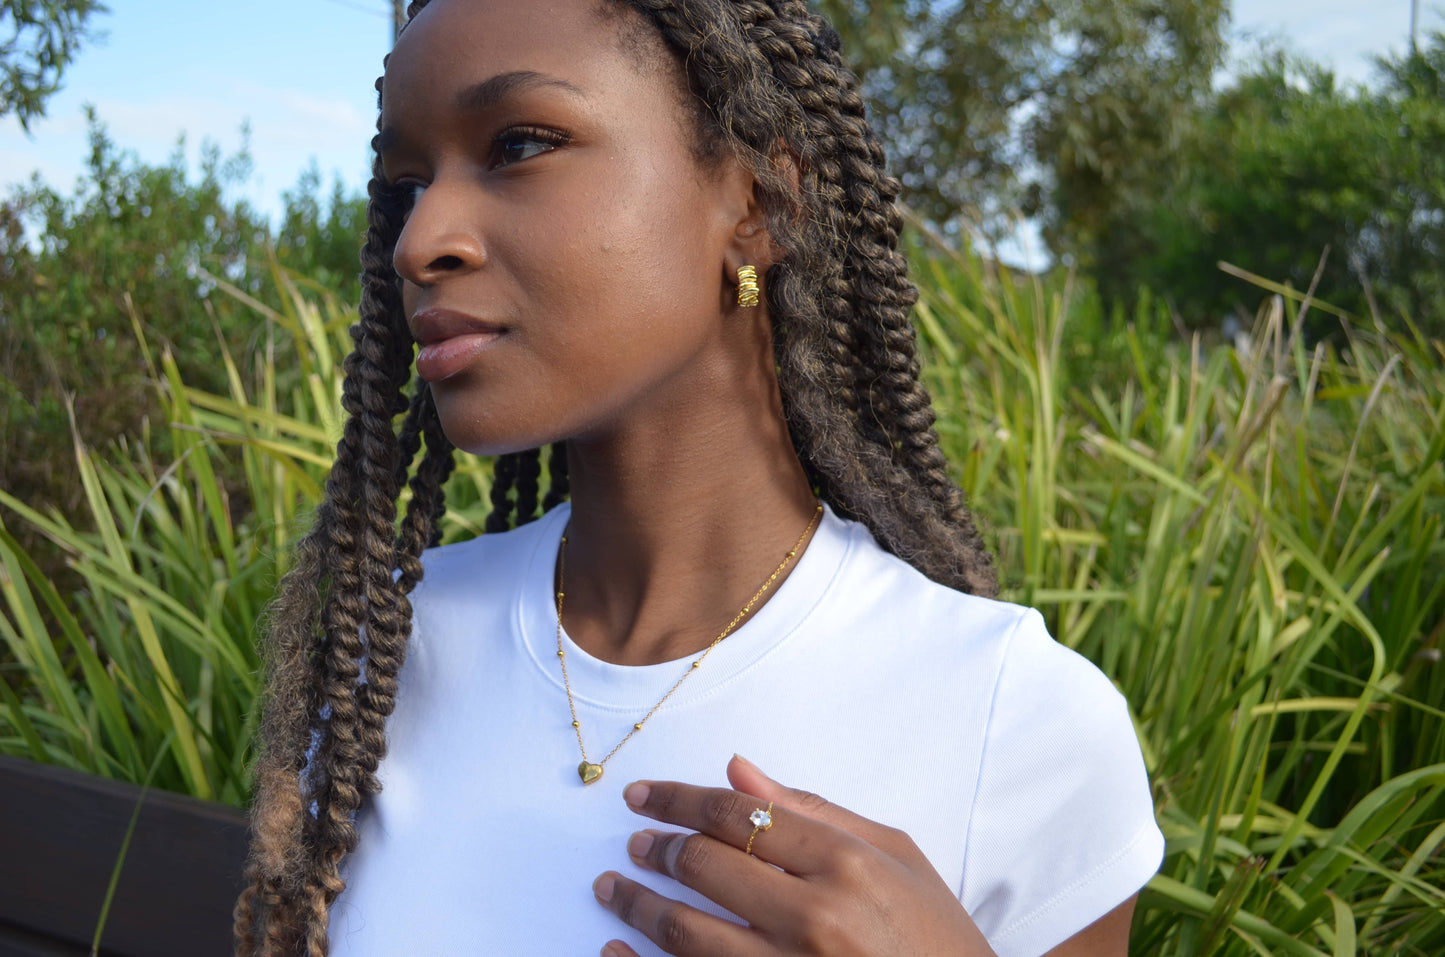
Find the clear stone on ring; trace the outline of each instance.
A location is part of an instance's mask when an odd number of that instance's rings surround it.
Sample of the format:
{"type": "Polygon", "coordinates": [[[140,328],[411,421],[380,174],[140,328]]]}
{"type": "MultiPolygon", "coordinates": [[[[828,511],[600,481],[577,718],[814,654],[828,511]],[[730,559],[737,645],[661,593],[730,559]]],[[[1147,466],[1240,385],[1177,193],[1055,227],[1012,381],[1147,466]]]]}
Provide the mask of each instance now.
{"type": "Polygon", "coordinates": [[[766,829],[770,827],[772,823],[771,815],[766,811],[761,809],[756,809],[750,816],[751,823],[757,828],[766,829]]]}

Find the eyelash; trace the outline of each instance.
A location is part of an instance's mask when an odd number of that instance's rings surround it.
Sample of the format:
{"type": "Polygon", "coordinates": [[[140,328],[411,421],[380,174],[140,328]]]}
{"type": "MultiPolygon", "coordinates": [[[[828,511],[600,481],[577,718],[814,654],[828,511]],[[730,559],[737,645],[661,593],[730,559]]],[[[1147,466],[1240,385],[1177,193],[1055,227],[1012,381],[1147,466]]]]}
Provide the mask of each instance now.
{"type": "MultiPolygon", "coordinates": [[[[551,151],[570,142],[570,135],[560,130],[533,126],[522,126],[505,129],[493,138],[488,159],[489,168],[494,169],[511,165],[551,151]],[[540,144],[546,148],[508,161],[502,161],[502,152],[509,147],[520,144],[540,144]]],[[[409,211],[414,204],[420,191],[426,188],[426,183],[402,180],[394,185],[401,194],[402,205],[409,211]]]]}
{"type": "Polygon", "coordinates": [[[548,148],[512,161],[518,162],[565,145],[571,140],[567,133],[554,129],[532,126],[510,127],[493,138],[491,159],[494,166],[506,165],[510,164],[496,162],[502,150],[509,145],[528,142],[542,144],[548,148]]]}

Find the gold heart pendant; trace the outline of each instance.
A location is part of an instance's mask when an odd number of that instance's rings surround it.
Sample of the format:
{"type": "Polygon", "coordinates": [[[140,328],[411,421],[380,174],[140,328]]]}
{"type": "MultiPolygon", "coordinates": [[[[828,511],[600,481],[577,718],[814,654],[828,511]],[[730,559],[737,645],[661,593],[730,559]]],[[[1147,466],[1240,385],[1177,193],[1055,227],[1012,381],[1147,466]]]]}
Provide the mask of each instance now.
{"type": "Polygon", "coordinates": [[[584,760],[578,766],[577,771],[584,785],[589,785],[600,779],[603,773],[602,765],[590,763],[584,760]]]}

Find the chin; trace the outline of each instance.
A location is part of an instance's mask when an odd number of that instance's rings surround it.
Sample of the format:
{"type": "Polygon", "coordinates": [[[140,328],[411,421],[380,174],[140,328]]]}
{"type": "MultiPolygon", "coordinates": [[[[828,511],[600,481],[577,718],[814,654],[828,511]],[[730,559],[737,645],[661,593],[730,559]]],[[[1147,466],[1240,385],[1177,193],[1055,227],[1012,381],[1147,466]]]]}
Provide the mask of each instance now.
{"type": "Polygon", "coordinates": [[[491,457],[521,452],[545,446],[561,439],[547,438],[537,438],[527,434],[487,432],[482,432],[474,428],[455,430],[448,427],[443,419],[443,429],[449,439],[456,448],[471,455],[491,457]]]}
{"type": "Polygon", "coordinates": [[[437,412],[443,431],[451,443],[459,450],[476,456],[496,456],[524,451],[542,446],[558,440],[548,430],[535,428],[536,423],[519,421],[516,417],[500,414],[495,410],[485,412],[462,407],[460,403],[450,402],[442,395],[436,395],[437,412]]]}

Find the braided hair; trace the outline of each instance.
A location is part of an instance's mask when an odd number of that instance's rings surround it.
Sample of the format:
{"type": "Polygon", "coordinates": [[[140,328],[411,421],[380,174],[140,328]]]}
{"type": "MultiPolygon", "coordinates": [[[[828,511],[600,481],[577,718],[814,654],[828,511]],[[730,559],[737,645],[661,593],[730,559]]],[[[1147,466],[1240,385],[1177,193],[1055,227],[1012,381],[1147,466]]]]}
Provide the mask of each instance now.
{"type": "MultiPolygon", "coordinates": [[[[883,148],[867,122],[857,79],[844,63],[838,34],[802,0],[605,0],[656,29],[684,69],[695,107],[699,158],[736,155],[755,175],[772,238],[786,253],[765,278],[784,413],[801,464],[818,494],[840,514],[866,524],[881,545],[938,582],[976,595],[997,592],[992,563],[940,450],[908,312],[918,297],[897,247],[902,218],[895,202],[901,185],[885,172],[883,148]]],[[[252,846],[233,919],[237,954],[325,957],[330,906],[345,887],[339,865],[358,843],[355,815],[365,797],[381,790],[375,773],[386,752],[385,720],[392,713],[411,626],[410,593],[422,577],[421,553],[436,542],[455,450],[444,434],[427,383],[418,379],[407,397],[413,348],[391,259],[402,225],[401,205],[376,159],[370,184],[360,313],[344,370],[343,405],[348,417],[322,503],[272,606],[252,811],[252,846]],[[412,497],[398,528],[398,497],[406,484],[412,497]]],[[[566,450],[560,443],[547,450],[547,492],[541,502],[542,448],[497,457],[486,533],[529,522],[567,497],[566,450]]]]}

